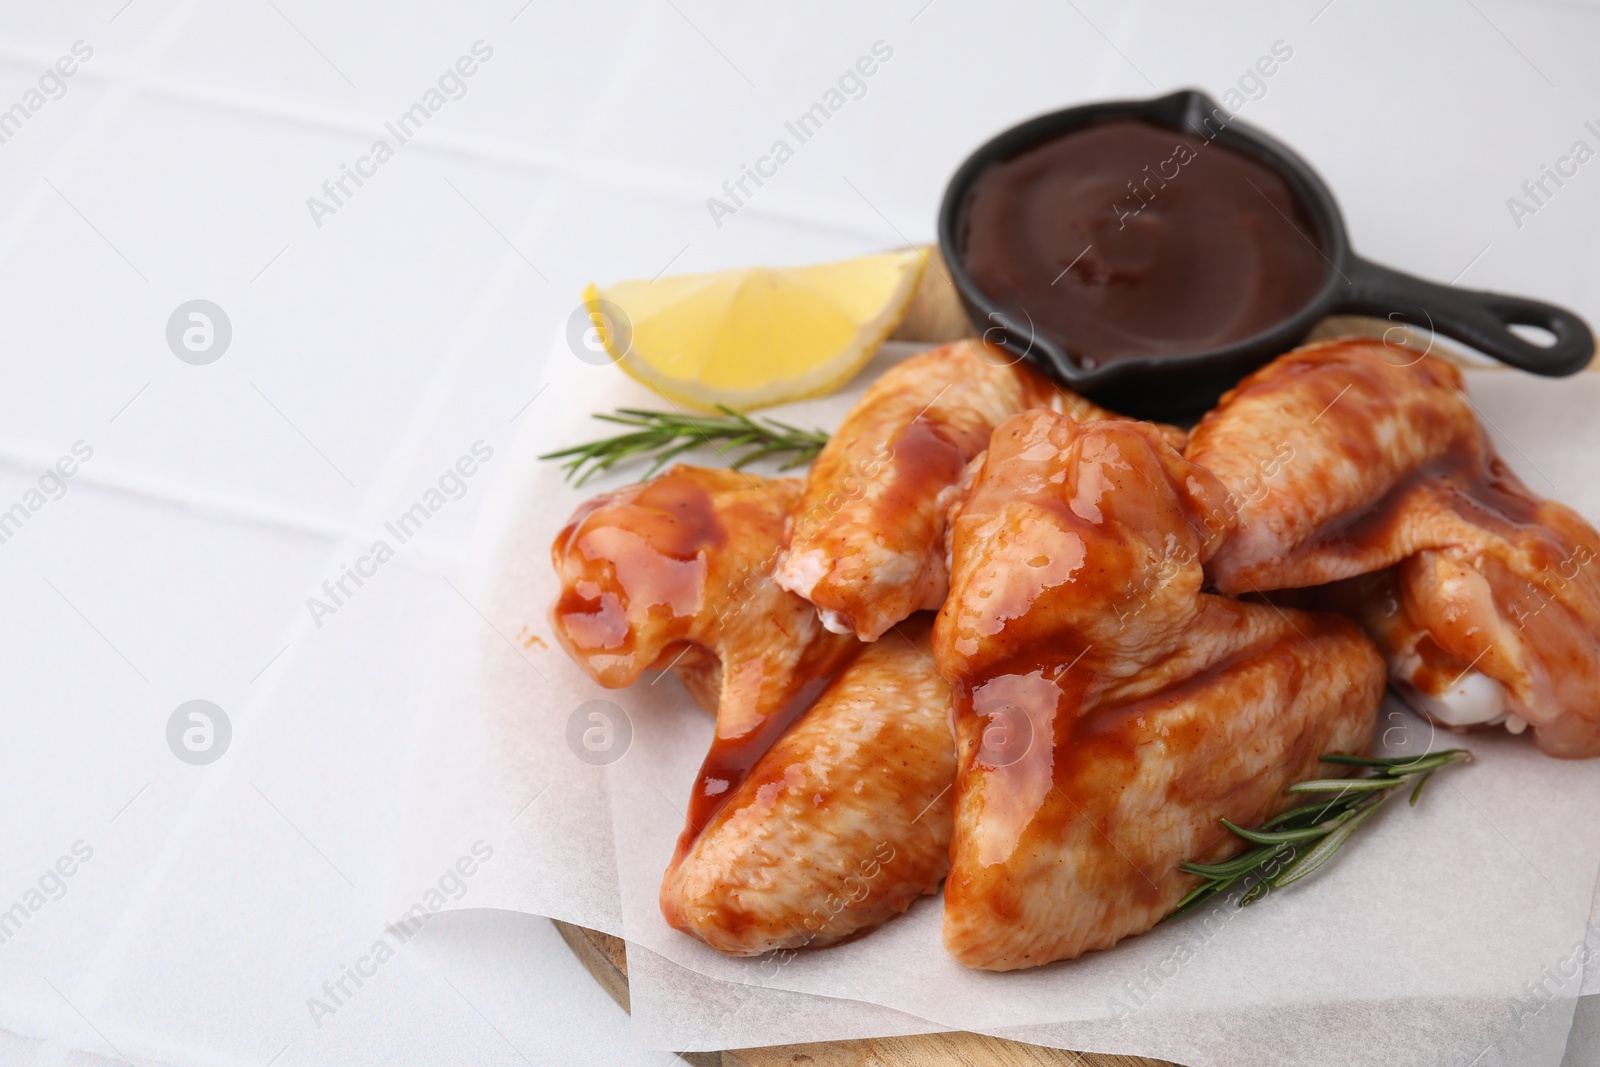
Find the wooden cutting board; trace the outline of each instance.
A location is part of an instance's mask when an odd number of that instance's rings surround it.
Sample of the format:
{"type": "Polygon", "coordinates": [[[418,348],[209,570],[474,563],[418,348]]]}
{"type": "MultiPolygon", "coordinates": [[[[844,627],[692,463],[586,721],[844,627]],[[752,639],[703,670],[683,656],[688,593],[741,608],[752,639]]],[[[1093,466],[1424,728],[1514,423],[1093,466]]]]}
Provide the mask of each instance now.
{"type": "MultiPolygon", "coordinates": [[[[1019,1043],[965,1032],[950,1032],[938,1034],[765,1047],[717,1052],[681,1053],[683,1059],[696,1067],[924,1067],[1177,1067],[1165,1061],[1136,1057],[1066,1051],[1019,1043]]],[[[619,938],[575,925],[552,920],[559,933],[586,969],[624,1010],[630,1010],[625,943],[619,938]]]]}

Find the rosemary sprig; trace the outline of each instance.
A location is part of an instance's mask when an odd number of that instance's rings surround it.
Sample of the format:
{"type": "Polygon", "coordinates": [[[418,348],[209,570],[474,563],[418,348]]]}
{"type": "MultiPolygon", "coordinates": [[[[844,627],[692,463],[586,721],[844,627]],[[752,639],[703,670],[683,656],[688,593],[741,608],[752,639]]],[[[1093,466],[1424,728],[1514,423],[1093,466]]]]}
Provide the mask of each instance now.
{"type": "Polygon", "coordinates": [[[1182,899],[1168,918],[1176,917],[1245,880],[1249,885],[1237,904],[1241,907],[1258,901],[1274,890],[1301,880],[1327,862],[1396,789],[1411,785],[1410,804],[1415,805],[1432,773],[1452,762],[1470,761],[1470,753],[1463,749],[1451,749],[1425,755],[1382,758],[1338,754],[1322,756],[1324,762],[1372,770],[1371,777],[1315,779],[1288,786],[1287,794],[1332,794],[1329,798],[1286,811],[1251,831],[1222,818],[1222,824],[1231,832],[1256,846],[1229,860],[1215,864],[1185,863],[1179,868],[1204,880],[1182,899]]]}
{"type": "Polygon", "coordinates": [[[792,453],[780,469],[787,470],[812,460],[827,442],[829,435],[819,429],[807,431],[771,418],[753,419],[719,404],[722,416],[692,415],[626,408],[593,417],[603,421],[636,428],[632,431],[545,454],[540,459],[565,459],[566,477],[577,485],[627,459],[654,456],[654,462],[640,480],[649,478],[680,454],[709,444],[725,455],[730,451],[744,450],[733,459],[732,468],[739,468],[758,459],[786,453],[792,453]]]}

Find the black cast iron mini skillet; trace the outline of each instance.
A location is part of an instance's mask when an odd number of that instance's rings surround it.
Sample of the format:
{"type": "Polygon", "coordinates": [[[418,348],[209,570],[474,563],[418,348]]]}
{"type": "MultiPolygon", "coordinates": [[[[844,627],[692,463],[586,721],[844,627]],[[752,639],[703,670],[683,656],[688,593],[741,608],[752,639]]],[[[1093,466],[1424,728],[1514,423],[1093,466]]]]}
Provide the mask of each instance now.
{"type": "Polygon", "coordinates": [[[1360,258],[1352,249],[1339,208],[1327,186],[1305,161],[1277,140],[1233,118],[1202,92],[1189,89],[1156,99],[1099,103],[1046,114],[1005,131],[975,151],[956,172],[946,190],[938,220],[939,241],[954,282],[972,321],[988,340],[1036,364],[1065,385],[1117,410],[1142,417],[1172,417],[1201,412],[1247,373],[1299,344],[1319,320],[1336,313],[1368,314],[1409,324],[1430,335],[1436,330],[1509,365],[1541,375],[1565,376],[1584,368],[1594,355],[1593,337],[1587,325],[1576,314],[1542,302],[1490,292],[1459,289],[1420,279],[1360,258]],[[1123,359],[1089,367],[1044,332],[989,298],[964,267],[959,241],[964,203],[976,177],[991,165],[1076,128],[1114,118],[1134,118],[1219,141],[1277,170],[1300,200],[1317,231],[1317,242],[1328,265],[1321,289],[1303,309],[1262,332],[1223,347],[1189,353],[1123,359]],[[1540,347],[1509,331],[1512,324],[1539,327],[1553,336],[1553,343],[1540,347]]]}

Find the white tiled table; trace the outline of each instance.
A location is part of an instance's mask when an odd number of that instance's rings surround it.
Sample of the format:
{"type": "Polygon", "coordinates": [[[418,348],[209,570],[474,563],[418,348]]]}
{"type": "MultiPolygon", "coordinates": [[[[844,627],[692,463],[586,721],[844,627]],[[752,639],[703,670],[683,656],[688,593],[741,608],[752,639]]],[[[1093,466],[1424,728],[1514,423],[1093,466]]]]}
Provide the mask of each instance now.
{"type": "Polygon", "coordinates": [[[26,496],[44,468],[82,440],[94,456],[0,548],[1,910],[18,901],[79,840],[94,854],[0,948],[0,1062],[331,1063],[665,1063],[667,1055],[631,1047],[625,1020],[541,919],[482,913],[440,919],[325,1018],[306,1005],[372,942],[371,912],[397,838],[414,722],[442,626],[470,610],[451,587],[496,466],[492,461],[344,607],[317,627],[304,603],[477,441],[507,450],[521,419],[541,417],[544,352],[586,282],[761,262],[804,262],[929,239],[945,178],[968,150],[1005,124],[1072,101],[1198,85],[1220,95],[1279,39],[1295,54],[1240,113],[1290,140],[1331,180],[1362,252],[1447,281],[1533,293],[1600,316],[1600,161],[1588,165],[1518,229],[1504,202],[1600,118],[1600,10],[1587,3],[1256,3],[1220,19],[1179,4],[978,5],[967,0],[755,9],[705,0],[328,5],[296,0],[103,0],[0,9],[0,111],[19,101],[80,40],[93,55],[0,146],[0,512],[26,496]],[[893,57],[736,215],[716,226],[705,203],[879,40],[893,57]],[[318,225],[307,205],[480,40],[492,52],[424,127],[318,225]],[[235,731],[227,756],[205,768],[179,762],[164,739],[172,709],[199,697],[224,707],[235,731]],[[195,297],[225,309],[232,345],[206,367],[180,362],[165,342],[168,315],[195,297]]]}

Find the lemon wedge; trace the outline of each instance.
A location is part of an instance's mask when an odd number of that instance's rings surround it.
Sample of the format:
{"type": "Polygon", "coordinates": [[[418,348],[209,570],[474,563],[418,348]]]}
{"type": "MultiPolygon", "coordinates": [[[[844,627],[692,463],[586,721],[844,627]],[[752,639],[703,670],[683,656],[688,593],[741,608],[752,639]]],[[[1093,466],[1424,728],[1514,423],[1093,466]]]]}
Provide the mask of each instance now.
{"type": "Polygon", "coordinates": [[[831,393],[856,375],[900,322],[923,274],[927,253],[914,249],[798,268],[744,268],[708,274],[664,277],[654,281],[625,281],[603,290],[591,284],[584,293],[585,304],[611,356],[626,373],[673,401],[708,411],[722,405],[742,411],[831,393]]]}

